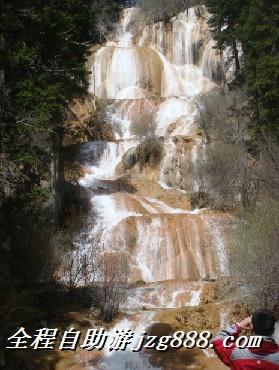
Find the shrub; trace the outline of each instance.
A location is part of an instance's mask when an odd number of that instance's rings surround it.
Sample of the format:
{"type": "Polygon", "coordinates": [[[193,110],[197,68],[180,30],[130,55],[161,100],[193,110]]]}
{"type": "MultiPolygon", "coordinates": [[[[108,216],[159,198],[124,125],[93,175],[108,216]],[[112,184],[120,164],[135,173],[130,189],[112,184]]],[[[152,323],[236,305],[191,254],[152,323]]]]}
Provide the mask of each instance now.
{"type": "Polygon", "coordinates": [[[119,311],[120,305],[125,302],[128,286],[128,278],[129,272],[128,257],[123,253],[112,253],[110,254],[104,254],[100,259],[98,265],[98,278],[99,282],[97,284],[97,299],[100,319],[106,322],[110,322],[119,311]]]}
{"type": "Polygon", "coordinates": [[[141,168],[147,165],[147,164],[153,166],[159,164],[162,158],[163,154],[163,147],[159,138],[154,136],[152,137],[148,137],[141,143],[140,144],[137,149],[137,160],[141,167],[141,168]]]}
{"type": "Polygon", "coordinates": [[[257,164],[255,153],[251,154],[251,139],[248,133],[249,110],[242,91],[237,91],[228,95],[222,94],[220,92],[201,98],[200,103],[197,105],[199,113],[198,123],[204,135],[204,140],[207,144],[204,150],[204,156],[200,156],[196,168],[197,181],[199,185],[199,189],[201,193],[207,192],[209,196],[211,206],[219,208],[232,208],[237,202],[241,202],[245,209],[251,207],[255,202],[258,195],[259,186],[258,177],[254,175],[257,164]]]}
{"type": "Polygon", "coordinates": [[[241,202],[244,207],[249,208],[254,202],[258,190],[257,181],[253,181],[252,170],[252,161],[251,157],[244,146],[240,144],[229,144],[222,142],[213,142],[205,148],[205,156],[199,159],[196,167],[197,181],[200,189],[204,192],[208,192],[211,200],[211,206],[218,208],[230,208],[234,206],[236,202],[241,202]]]}
{"type": "Polygon", "coordinates": [[[258,308],[273,309],[278,309],[279,295],[278,285],[279,273],[279,201],[265,201],[253,212],[246,212],[242,214],[236,227],[233,231],[233,240],[234,240],[231,257],[231,263],[232,269],[238,281],[248,288],[251,297],[258,308]]]}
{"type": "Polygon", "coordinates": [[[153,136],[155,135],[156,125],[155,123],[153,114],[146,114],[141,116],[138,120],[132,122],[131,129],[131,133],[136,136],[143,137],[148,137],[153,136]]]}

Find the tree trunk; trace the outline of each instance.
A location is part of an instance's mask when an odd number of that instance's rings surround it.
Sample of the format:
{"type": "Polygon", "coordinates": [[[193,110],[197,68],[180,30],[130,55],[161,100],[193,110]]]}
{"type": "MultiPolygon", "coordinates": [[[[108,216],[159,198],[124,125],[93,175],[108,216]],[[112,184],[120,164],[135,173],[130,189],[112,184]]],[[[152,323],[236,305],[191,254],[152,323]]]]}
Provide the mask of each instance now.
{"type": "Polygon", "coordinates": [[[57,131],[52,140],[52,157],[53,155],[52,164],[52,193],[54,216],[56,226],[60,226],[62,222],[63,211],[62,213],[63,198],[62,200],[63,195],[62,186],[64,179],[63,169],[63,165],[60,154],[62,145],[62,131],[60,126],[57,131]]]}
{"type": "Polygon", "coordinates": [[[238,75],[240,71],[240,67],[239,54],[237,46],[237,43],[235,39],[234,39],[232,43],[233,51],[236,67],[236,75],[238,75]]]}

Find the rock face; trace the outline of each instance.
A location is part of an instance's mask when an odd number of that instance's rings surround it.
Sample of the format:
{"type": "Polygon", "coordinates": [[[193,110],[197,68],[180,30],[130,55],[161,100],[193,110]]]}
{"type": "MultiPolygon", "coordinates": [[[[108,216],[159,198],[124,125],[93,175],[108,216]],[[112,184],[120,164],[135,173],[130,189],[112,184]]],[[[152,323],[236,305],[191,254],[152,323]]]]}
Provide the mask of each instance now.
{"type": "Polygon", "coordinates": [[[72,145],[92,141],[113,141],[115,138],[113,129],[110,123],[106,121],[105,116],[101,108],[94,106],[89,96],[83,99],[77,99],[73,101],[69,107],[67,115],[64,120],[64,125],[63,142],[64,146],[72,145]]]}
{"type": "Polygon", "coordinates": [[[165,141],[165,158],[161,168],[161,179],[168,187],[180,189],[192,193],[197,191],[194,174],[198,153],[202,151],[202,144],[199,142],[191,138],[183,136],[176,136],[165,141]]]}
{"type": "Polygon", "coordinates": [[[148,166],[152,168],[156,167],[160,164],[163,154],[163,148],[162,141],[158,138],[154,137],[145,138],[137,147],[134,147],[127,151],[123,156],[120,164],[117,167],[115,172],[119,174],[124,173],[128,170],[132,169],[136,165],[138,164],[139,170],[141,172],[143,168],[148,166]]]}

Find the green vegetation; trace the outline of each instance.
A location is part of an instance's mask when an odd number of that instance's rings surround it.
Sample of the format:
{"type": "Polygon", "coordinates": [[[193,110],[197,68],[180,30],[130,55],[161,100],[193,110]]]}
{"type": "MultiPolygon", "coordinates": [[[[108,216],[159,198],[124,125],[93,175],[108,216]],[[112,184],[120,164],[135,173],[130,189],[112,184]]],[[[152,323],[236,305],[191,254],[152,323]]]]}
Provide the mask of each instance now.
{"type": "Polygon", "coordinates": [[[14,161],[20,170],[17,174],[19,190],[26,193],[32,190],[35,181],[39,184],[40,178],[50,157],[48,151],[51,145],[59,144],[61,118],[68,100],[82,92],[85,85],[85,70],[84,66],[87,49],[86,43],[92,39],[92,34],[95,14],[93,10],[85,1],[47,2],[24,1],[16,2],[9,4],[2,5],[1,39],[3,55],[0,67],[2,74],[2,91],[6,98],[2,107],[2,118],[6,129],[4,134],[9,135],[9,141],[10,159],[14,161]],[[44,158],[44,154],[49,158],[44,158]]]}
{"type": "Polygon", "coordinates": [[[268,4],[263,0],[258,0],[254,1],[250,0],[235,0],[231,1],[221,0],[205,0],[205,4],[211,12],[212,16],[209,22],[213,31],[214,36],[217,43],[217,47],[221,50],[228,46],[232,48],[232,52],[236,63],[236,71],[240,78],[246,80],[248,87],[248,93],[252,103],[254,116],[251,122],[251,128],[257,136],[261,136],[272,135],[275,140],[279,140],[278,112],[279,57],[278,50],[279,46],[278,41],[278,36],[279,6],[277,1],[271,0],[268,4]],[[239,58],[239,43],[241,43],[243,50],[243,57],[239,58]]]}
{"type": "MultiPolygon", "coordinates": [[[[39,284],[52,284],[55,279],[56,265],[61,258],[67,258],[64,248],[68,251],[73,247],[72,240],[65,240],[61,221],[64,179],[61,168],[60,151],[62,144],[62,122],[69,109],[73,98],[82,98],[87,89],[85,63],[91,46],[102,41],[114,28],[120,6],[128,2],[103,0],[67,0],[63,1],[31,0],[14,0],[1,4],[0,39],[0,98],[1,142],[0,205],[1,271],[0,282],[29,288],[39,284]]],[[[279,181],[278,70],[279,65],[278,46],[278,30],[279,4],[273,0],[269,1],[268,6],[264,0],[204,0],[211,13],[210,24],[219,50],[230,48],[235,62],[237,78],[234,84],[241,88],[227,95],[213,95],[203,99],[200,111],[200,124],[206,143],[205,156],[198,161],[196,172],[201,193],[209,193],[208,206],[231,210],[242,209],[237,215],[239,220],[234,233],[236,246],[233,250],[234,272],[238,283],[245,284],[264,307],[273,308],[278,298],[276,283],[278,279],[278,214],[279,181]]],[[[118,308],[126,287],[126,264],[121,271],[108,261],[102,268],[107,280],[98,292],[101,318],[109,321],[118,308]]],[[[131,157],[132,165],[139,161],[141,167],[160,164],[163,153],[162,141],[154,135],[155,128],[153,118],[146,115],[132,128],[134,134],[144,138],[131,157]]],[[[201,2],[197,0],[139,0],[138,4],[147,14],[145,21],[169,20],[175,14],[201,2]]],[[[86,270],[91,261],[69,258],[66,277],[71,288],[77,288],[80,277],[72,274],[74,264],[79,263],[79,270],[86,270]]],[[[95,118],[96,127],[105,126],[101,108],[100,116],[95,118]]],[[[72,187],[67,198],[74,198],[72,187]]]]}
{"type": "Polygon", "coordinates": [[[237,225],[233,228],[231,238],[233,240],[232,265],[236,286],[241,285],[245,287],[255,307],[263,307],[278,310],[278,288],[276,284],[278,277],[278,230],[279,150],[278,100],[279,94],[278,75],[279,71],[278,34],[279,4],[272,0],[267,4],[264,0],[227,1],[223,0],[206,0],[205,4],[212,15],[209,21],[219,50],[229,47],[235,62],[237,79],[231,87],[232,91],[236,85],[241,86],[241,94],[237,91],[233,93],[239,101],[237,105],[230,101],[232,93],[224,101],[223,97],[216,98],[215,102],[209,96],[202,104],[200,125],[210,143],[206,150],[206,160],[201,160],[198,167],[200,185],[209,191],[211,207],[228,208],[235,211],[237,225]]]}
{"type": "Polygon", "coordinates": [[[6,279],[10,273],[12,279],[27,284],[43,281],[41,272],[45,268],[39,264],[44,260],[41,254],[47,253],[48,237],[41,237],[45,234],[49,235],[61,224],[63,191],[63,172],[61,168],[60,151],[62,144],[62,122],[72,99],[76,97],[82,97],[87,90],[85,63],[89,52],[89,47],[100,40],[102,36],[97,26],[99,21],[113,23],[118,17],[121,1],[69,0],[63,1],[29,0],[17,1],[1,3],[0,40],[1,57],[0,62],[0,86],[1,154],[0,195],[1,253],[3,252],[3,273],[6,279]],[[12,248],[19,248],[22,258],[32,260],[31,255],[34,251],[34,260],[38,261],[38,273],[33,273],[33,279],[21,279],[20,272],[24,275],[26,269],[13,266],[12,254],[17,251],[12,248]]]}
{"type": "Polygon", "coordinates": [[[237,43],[240,39],[242,22],[242,15],[243,9],[246,0],[235,0],[231,1],[219,0],[206,0],[205,2],[208,9],[212,16],[209,23],[213,31],[214,36],[217,43],[217,47],[221,50],[228,46],[232,47],[234,57],[236,65],[236,72],[239,73],[240,69],[239,53],[237,43]]]}

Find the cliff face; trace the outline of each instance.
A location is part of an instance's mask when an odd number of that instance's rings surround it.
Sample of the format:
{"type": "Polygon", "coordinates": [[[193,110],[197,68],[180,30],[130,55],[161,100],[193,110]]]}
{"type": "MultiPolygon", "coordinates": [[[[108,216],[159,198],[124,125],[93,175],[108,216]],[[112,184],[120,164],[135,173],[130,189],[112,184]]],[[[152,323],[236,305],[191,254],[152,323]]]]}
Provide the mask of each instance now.
{"type": "MultiPolygon", "coordinates": [[[[162,310],[187,306],[198,306],[201,302],[208,281],[227,273],[226,243],[223,227],[229,217],[225,214],[204,209],[191,209],[191,195],[198,191],[193,174],[197,159],[203,152],[202,133],[197,124],[199,97],[219,88],[225,72],[222,58],[217,55],[207,23],[208,14],[204,7],[198,6],[178,15],[166,23],[162,22],[142,27],[138,24],[139,10],[133,8],[124,10],[119,26],[112,40],[94,52],[90,59],[91,73],[88,100],[82,104],[78,101],[71,106],[72,114],[68,117],[69,137],[75,132],[77,140],[89,142],[80,146],[76,160],[83,166],[84,174],[78,184],[88,192],[92,209],[88,233],[98,247],[98,258],[102,257],[106,260],[112,257],[126,256],[129,267],[129,282],[136,285],[129,289],[127,302],[123,307],[124,314],[132,310],[136,316],[128,317],[129,327],[145,329],[158,314],[152,311],[156,306],[162,310]],[[102,107],[102,114],[94,119],[96,112],[96,100],[102,107]],[[144,315],[143,306],[151,310],[150,315],[144,315]],[[94,126],[93,132],[88,124],[91,119],[94,126]]],[[[82,240],[77,243],[81,256],[90,252],[91,245],[82,240]]],[[[133,360],[141,370],[149,368],[150,362],[137,357],[133,360]]],[[[110,363],[109,357],[105,357],[103,365],[115,369],[115,365],[110,363]]],[[[127,359],[123,356],[119,361],[124,369],[127,359]]]]}

